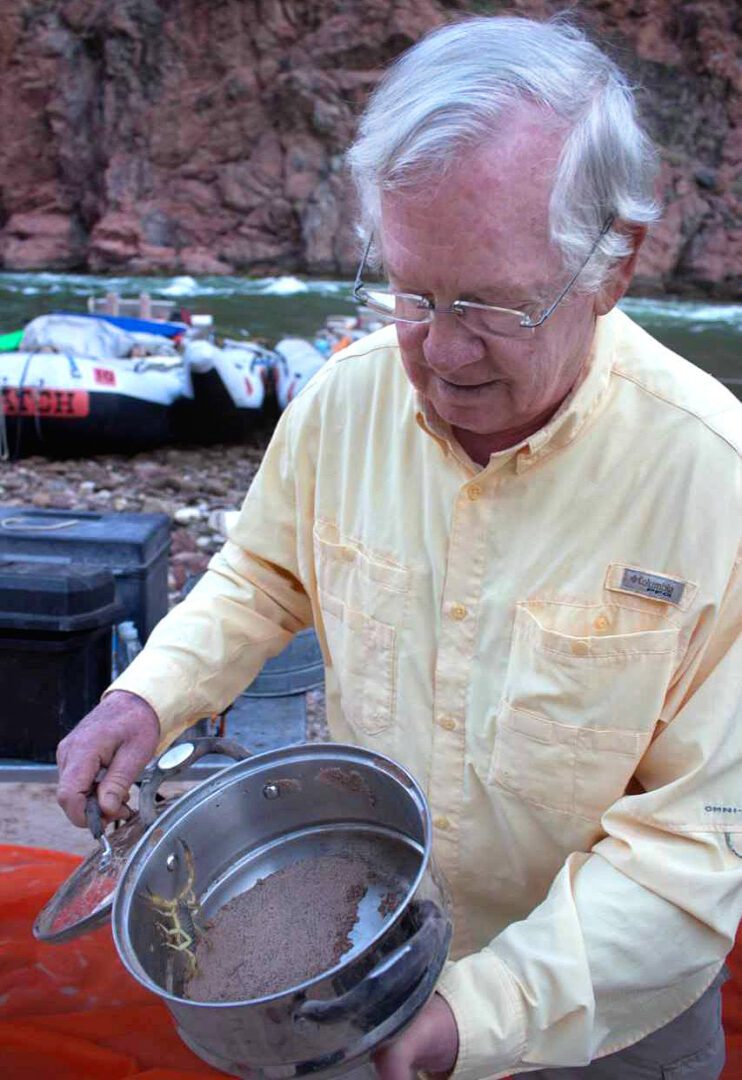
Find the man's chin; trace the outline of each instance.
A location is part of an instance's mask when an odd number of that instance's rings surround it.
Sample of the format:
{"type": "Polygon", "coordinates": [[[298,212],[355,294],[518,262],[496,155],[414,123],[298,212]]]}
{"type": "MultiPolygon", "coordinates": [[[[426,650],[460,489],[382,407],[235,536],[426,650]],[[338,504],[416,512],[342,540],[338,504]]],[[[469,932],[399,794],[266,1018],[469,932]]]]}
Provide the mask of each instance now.
{"type": "Polygon", "coordinates": [[[502,426],[498,423],[499,417],[490,410],[460,407],[452,407],[444,402],[433,402],[434,410],[441,419],[453,428],[475,435],[482,436],[497,435],[501,429],[510,426],[503,420],[502,426]]]}

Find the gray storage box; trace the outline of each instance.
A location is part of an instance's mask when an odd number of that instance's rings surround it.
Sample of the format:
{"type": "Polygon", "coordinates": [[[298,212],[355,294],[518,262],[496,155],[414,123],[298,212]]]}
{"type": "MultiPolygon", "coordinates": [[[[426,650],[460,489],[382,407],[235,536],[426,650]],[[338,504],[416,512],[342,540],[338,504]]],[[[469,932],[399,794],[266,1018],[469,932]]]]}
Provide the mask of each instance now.
{"type": "Polygon", "coordinates": [[[20,559],[42,563],[86,563],[111,569],[115,579],[116,597],[123,609],[121,618],[134,620],[142,643],[168,610],[168,558],[170,543],[170,518],[164,514],[114,513],[60,510],[43,510],[31,507],[0,507],[0,565],[20,559]]]}

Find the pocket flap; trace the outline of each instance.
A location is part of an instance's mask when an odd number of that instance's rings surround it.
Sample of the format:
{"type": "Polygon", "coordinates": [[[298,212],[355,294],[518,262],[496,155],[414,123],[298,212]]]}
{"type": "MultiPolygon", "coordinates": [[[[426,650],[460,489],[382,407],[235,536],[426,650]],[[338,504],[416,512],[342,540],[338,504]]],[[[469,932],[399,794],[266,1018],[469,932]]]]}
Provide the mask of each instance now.
{"type": "Polygon", "coordinates": [[[352,631],[360,635],[368,645],[388,649],[393,649],[395,645],[396,635],[394,627],[385,624],[374,618],[348,606],[332,595],[320,589],[318,597],[321,610],[341,621],[352,631]]]}
{"type": "Polygon", "coordinates": [[[389,591],[401,593],[407,592],[410,586],[410,571],[405,567],[380,553],[368,551],[359,541],[349,537],[343,537],[335,524],[322,520],[317,520],[314,525],[313,533],[320,570],[323,561],[329,561],[334,564],[352,568],[364,578],[389,591]]]}
{"type": "Polygon", "coordinates": [[[511,730],[532,740],[551,745],[571,745],[580,750],[598,753],[602,752],[621,753],[636,759],[641,752],[643,742],[646,742],[646,735],[640,732],[612,729],[597,729],[565,725],[524,710],[516,708],[507,702],[503,702],[499,721],[511,730]]]}
{"type": "Polygon", "coordinates": [[[519,603],[516,609],[514,635],[537,649],[553,652],[577,661],[608,659],[612,658],[673,653],[680,648],[680,632],[678,627],[670,626],[617,634],[576,635],[549,628],[547,614],[549,605],[543,604],[543,611],[535,603],[519,603]]]}

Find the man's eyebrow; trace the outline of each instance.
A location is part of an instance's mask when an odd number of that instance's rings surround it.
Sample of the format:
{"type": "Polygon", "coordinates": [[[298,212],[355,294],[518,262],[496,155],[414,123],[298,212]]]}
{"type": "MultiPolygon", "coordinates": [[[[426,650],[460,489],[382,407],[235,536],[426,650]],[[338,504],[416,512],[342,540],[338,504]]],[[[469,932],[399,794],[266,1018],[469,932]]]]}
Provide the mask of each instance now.
{"type": "Polygon", "coordinates": [[[510,288],[487,285],[489,286],[472,289],[462,292],[458,299],[465,301],[485,303],[496,305],[502,305],[506,300],[508,304],[529,303],[539,299],[541,292],[537,287],[529,291],[522,287],[509,286],[510,288]]]}
{"type": "MultiPolygon", "coordinates": [[[[530,304],[545,302],[549,294],[549,287],[543,283],[536,283],[528,288],[522,285],[501,285],[490,283],[460,291],[456,299],[464,301],[486,303],[496,306],[516,306],[520,304],[530,304]]],[[[392,267],[385,263],[380,267],[379,274],[390,282],[394,282],[394,289],[418,295],[430,295],[430,291],[408,285],[403,278],[395,275],[392,267]]]]}
{"type": "MultiPolygon", "coordinates": [[[[518,297],[527,302],[545,296],[548,292],[547,284],[537,283],[532,286],[516,285],[512,284],[506,285],[489,282],[470,287],[460,292],[458,299],[465,300],[483,296],[495,298],[510,297],[518,297]]],[[[379,273],[390,281],[395,281],[398,288],[418,294],[425,295],[431,291],[409,286],[403,277],[395,274],[393,268],[385,264],[379,269],[379,273]]]]}
{"type": "Polygon", "coordinates": [[[490,280],[486,283],[482,282],[461,292],[461,299],[480,296],[495,297],[501,298],[506,297],[512,298],[516,297],[521,298],[525,301],[533,301],[548,295],[554,289],[554,285],[542,281],[538,281],[528,284],[520,282],[511,282],[507,283],[490,280]]]}

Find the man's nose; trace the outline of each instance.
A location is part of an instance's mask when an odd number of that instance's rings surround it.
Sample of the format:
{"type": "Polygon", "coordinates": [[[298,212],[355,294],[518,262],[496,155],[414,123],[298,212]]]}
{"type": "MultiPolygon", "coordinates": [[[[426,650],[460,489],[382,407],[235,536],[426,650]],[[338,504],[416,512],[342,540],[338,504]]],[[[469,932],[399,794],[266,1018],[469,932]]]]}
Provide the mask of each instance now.
{"type": "Polygon", "coordinates": [[[426,361],[437,373],[444,377],[481,360],[485,354],[485,346],[483,340],[466,328],[459,316],[449,311],[436,311],[433,319],[427,326],[427,332],[422,346],[426,361]]]}

